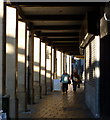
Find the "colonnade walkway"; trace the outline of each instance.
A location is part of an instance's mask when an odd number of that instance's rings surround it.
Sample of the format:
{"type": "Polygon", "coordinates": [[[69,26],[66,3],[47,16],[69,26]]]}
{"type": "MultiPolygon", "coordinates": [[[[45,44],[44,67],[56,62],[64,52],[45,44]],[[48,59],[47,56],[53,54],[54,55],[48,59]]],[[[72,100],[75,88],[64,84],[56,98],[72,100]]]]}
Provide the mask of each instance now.
{"type": "Polygon", "coordinates": [[[19,114],[20,118],[37,118],[35,119],[40,118],[49,118],[47,119],[52,118],[52,119],[55,118],[59,119],[63,118],[61,119],[67,118],[65,119],[70,118],[82,118],[86,119],[87,117],[87,120],[94,118],[91,113],[87,107],[84,102],[85,101],[84,98],[84,86],[82,83],[79,89],[78,87],[76,92],[75,93],[72,89],[72,85],[69,85],[68,93],[63,95],[61,91],[56,91],[49,93],[41,99],[35,104],[34,104],[27,107],[30,109],[30,112],[24,113],[24,112],[19,114]]]}

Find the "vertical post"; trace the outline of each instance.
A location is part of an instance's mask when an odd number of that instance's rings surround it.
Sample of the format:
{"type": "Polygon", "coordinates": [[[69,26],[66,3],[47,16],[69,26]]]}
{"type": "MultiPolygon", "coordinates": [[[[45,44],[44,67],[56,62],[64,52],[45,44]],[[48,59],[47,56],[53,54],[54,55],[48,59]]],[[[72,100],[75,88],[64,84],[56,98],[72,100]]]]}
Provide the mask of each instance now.
{"type": "Polygon", "coordinates": [[[72,66],[71,55],[70,58],[70,76],[72,71],[71,70],[72,66]]]}
{"type": "Polygon", "coordinates": [[[34,103],[34,32],[32,30],[32,103],[34,103]]]}
{"type": "Polygon", "coordinates": [[[62,74],[64,70],[64,64],[63,53],[62,54],[62,74]]]}
{"type": "Polygon", "coordinates": [[[58,78],[57,77],[57,64],[56,53],[56,49],[54,47],[54,79],[58,78]]]}
{"type": "Polygon", "coordinates": [[[50,72],[51,70],[50,78],[51,88],[51,92],[53,90],[52,79],[52,46],[51,48],[51,68],[50,72]]]}
{"type": "Polygon", "coordinates": [[[67,70],[65,68],[65,54],[63,54],[63,71],[67,70]]]}
{"type": "Polygon", "coordinates": [[[67,73],[69,73],[69,55],[66,55],[66,61],[67,73]]]}
{"type": "Polygon", "coordinates": [[[40,39],[36,37],[34,37],[34,102],[36,103],[38,101],[39,97],[39,43],[40,39]]]}
{"type": "MultiPolygon", "coordinates": [[[[3,28],[6,26],[5,21],[3,22],[4,8],[4,4],[3,0],[1,0],[0,3],[0,17],[1,15],[0,20],[0,98],[2,98],[2,96],[5,92],[6,93],[4,89],[5,89],[5,85],[3,84],[6,84],[2,82],[4,81],[3,75],[4,77],[4,72],[3,72],[5,68],[4,67],[6,66],[3,66],[4,62],[3,64],[4,58],[4,56],[3,55],[5,51],[3,50],[5,49],[3,44],[5,43],[5,38],[4,40],[5,34],[5,29],[3,32],[3,28]]],[[[0,99],[0,111],[2,108],[2,99],[0,99]]]]}
{"type": "Polygon", "coordinates": [[[54,69],[53,71],[54,65],[54,58],[53,60],[54,56],[54,49],[52,47],[52,79],[54,79],[54,73],[53,75],[54,69]]]}
{"type": "Polygon", "coordinates": [[[15,81],[15,87],[16,91],[15,94],[16,108],[16,114],[15,112],[17,119],[18,117],[18,98],[17,94],[18,86],[18,11],[16,9],[16,50],[15,48],[16,57],[15,59],[16,63],[15,62],[16,66],[15,81]]]}
{"type": "Polygon", "coordinates": [[[69,75],[70,73],[70,55],[69,57],[69,75]]]}
{"type": "Polygon", "coordinates": [[[19,101],[19,111],[25,111],[25,94],[26,96],[25,87],[25,53],[26,55],[25,51],[25,47],[26,43],[25,44],[26,37],[25,39],[26,35],[25,36],[26,32],[26,24],[24,22],[18,21],[18,88],[17,93],[19,101]],[[21,51],[22,49],[22,53],[21,51]]]}
{"type": "Polygon", "coordinates": [[[42,97],[42,92],[41,79],[41,39],[40,37],[39,50],[39,82],[40,94],[40,100],[42,97]]]}
{"type": "Polygon", "coordinates": [[[47,63],[46,65],[47,61],[46,58],[47,60],[47,55],[46,50],[47,52],[47,46],[45,42],[45,95],[47,95],[47,81],[46,76],[47,68],[46,67],[47,63]]]}
{"type": "Polygon", "coordinates": [[[26,79],[26,75],[27,63],[27,25],[26,23],[25,30],[25,69],[24,74],[25,72],[24,79],[24,85],[25,89],[24,87],[25,95],[25,113],[27,110],[27,99],[26,86],[26,81],[27,83],[26,79]]]}
{"type": "Polygon", "coordinates": [[[34,35],[33,31],[31,31],[29,37],[29,84],[28,82],[29,88],[29,103],[32,104],[34,103],[34,94],[33,81],[33,63],[34,59],[33,61],[34,47],[34,35]]]}
{"type": "MultiPolygon", "coordinates": [[[[3,55],[3,57],[1,57],[3,61],[2,61],[3,63],[2,64],[3,64],[2,70],[3,69],[3,76],[2,77],[3,77],[3,81],[2,82],[3,84],[1,84],[2,85],[2,92],[4,96],[6,94],[6,3],[4,2],[4,4],[1,2],[0,4],[4,6],[0,6],[2,8],[4,7],[4,9],[2,10],[2,9],[0,10],[2,15],[3,14],[3,27],[0,27],[3,28],[3,45],[2,46],[4,47],[2,49],[3,49],[3,54],[2,55],[3,55]],[[2,12],[4,12],[2,13],[2,12]],[[4,11],[3,11],[4,10],[4,11]],[[4,14],[3,13],[4,13],[4,14]]],[[[2,18],[1,18],[1,21],[2,21],[2,18]]],[[[2,31],[2,30],[1,31],[2,31]]],[[[2,34],[2,33],[1,33],[2,34]]],[[[2,37],[1,37],[2,38],[2,37]]],[[[1,46],[1,45],[0,46],[1,46]]]]}
{"type": "Polygon", "coordinates": [[[60,75],[62,75],[62,51],[60,54],[61,59],[59,60],[61,61],[60,68],[60,75]]]}
{"type": "Polygon", "coordinates": [[[6,91],[8,95],[9,93],[10,97],[10,117],[13,118],[17,118],[17,100],[16,96],[17,84],[17,66],[16,68],[17,64],[17,29],[18,31],[17,26],[17,12],[15,8],[10,7],[6,7],[6,13],[7,11],[6,15],[7,19],[6,20],[6,30],[7,28],[6,33],[6,91]]]}

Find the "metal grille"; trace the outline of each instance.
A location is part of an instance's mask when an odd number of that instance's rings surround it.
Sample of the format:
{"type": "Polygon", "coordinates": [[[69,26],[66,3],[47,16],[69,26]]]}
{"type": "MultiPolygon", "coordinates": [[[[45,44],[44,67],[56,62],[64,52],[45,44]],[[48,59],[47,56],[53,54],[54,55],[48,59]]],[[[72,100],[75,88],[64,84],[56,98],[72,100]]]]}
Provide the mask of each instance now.
{"type": "Polygon", "coordinates": [[[87,77],[86,84],[86,88],[85,92],[86,102],[91,111],[94,115],[95,116],[99,115],[98,108],[99,110],[98,106],[99,102],[98,104],[98,95],[99,97],[98,90],[99,78],[97,78],[96,68],[100,67],[98,65],[100,64],[96,64],[100,61],[97,61],[99,54],[100,54],[98,49],[99,47],[99,42],[98,44],[99,40],[98,42],[99,38],[97,37],[94,38],[96,39],[93,39],[91,43],[90,42],[86,48],[86,79],[87,77]]]}

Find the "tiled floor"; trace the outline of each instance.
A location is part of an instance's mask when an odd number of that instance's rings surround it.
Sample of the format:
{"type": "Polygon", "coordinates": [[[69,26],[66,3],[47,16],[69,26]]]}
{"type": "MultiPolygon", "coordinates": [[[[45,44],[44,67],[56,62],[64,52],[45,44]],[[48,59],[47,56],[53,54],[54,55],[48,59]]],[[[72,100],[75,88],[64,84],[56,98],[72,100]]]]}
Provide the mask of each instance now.
{"type": "Polygon", "coordinates": [[[69,87],[68,94],[62,95],[62,93],[60,92],[54,92],[50,93],[42,98],[38,103],[30,106],[30,109],[31,111],[27,113],[24,113],[20,114],[20,118],[93,118],[93,117],[89,110],[86,106],[84,102],[84,88],[82,84],[80,88],[79,89],[78,87],[76,92],[73,92],[72,87],[72,85],[69,85],[69,87]]]}

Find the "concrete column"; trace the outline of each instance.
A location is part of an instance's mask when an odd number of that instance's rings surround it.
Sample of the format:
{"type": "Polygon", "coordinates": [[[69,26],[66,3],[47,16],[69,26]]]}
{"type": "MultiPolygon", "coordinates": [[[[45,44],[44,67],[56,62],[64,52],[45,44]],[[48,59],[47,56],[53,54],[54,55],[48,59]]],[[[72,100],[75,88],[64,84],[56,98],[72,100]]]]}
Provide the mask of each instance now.
{"type": "Polygon", "coordinates": [[[40,96],[39,91],[39,45],[40,39],[36,37],[34,37],[34,97],[35,95],[34,99],[35,97],[34,102],[36,103],[39,99],[39,94],[40,96]]]}
{"type": "Polygon", "coordinates": [[[24,22],[20,22],[19,20],[18,25],[18,91],[17,93],[19,101],[19,111],[25,111],[26,104],[25,103],[26,99],[25,101],[26,97],[26,90],[25,85],[26,87],[25,74],[25,56],[26,58],[25,53],[25,48],[26,50],[25,46],[26,48],[25,44],[26,46],[25,41],[26,43],[25,39],[26,40],[25,36],[26,38],[26,24],[24,22]]]}
{"type": "Polygon", "coordinates": [[[64,64],[63,53],[62,54],[62,73],[63,75],[64,68],[64,64]]]}
{"type": "Polygon", "coordinates": [[[34,84],[33,79],[33,74],[34,76],[33,68],[33,64],[34,58],[33,60],[34,50],[34,34],[32,30],[29,34],[29,83],[28,81],[29,87],[29,103],[32,104],[34,103],[34,89],[33,85],[34,87],[33,82],[34,84]]]}
{"type": "Polygon", "coordinates": [[[59,51],[57,51],[57,78],[60,79],[61,77],[61,52],[59,51]]]}
{"type": "Polygon", "coordinates": [[[28,41],[27,37],[28,33],[27,28],[27,23],[25,26],[25,64],[24,68],[25,66],[24,70],[25,68],[24,72],[25,76],[24,74],[24,87],[25,97],[24,95],[25,99],[24,98],[25,102],[24,104],[25,104],[24,110],[25,108],[25,112],[27,112],[27,102],[28,104],[27,99],[27,47],[28,41]]]}
{"type": "Polygon", "coordinates": [[[46,61],[47,57],[46,52],[47,46],[45,42],[45,95],[47,95],[47,77],[46,79],[47,67],[46,68],[47,63],[46,65],[47,59],[46,61]]]}
{"type": "Polygon", "coordinates": [[[17,68],[16,69],[17,61],[17,41],[16,37],[17,29],[16,31],[17,25],[16,27],[17,23],[16,21],[17,17],[16,14],[16,10],[15,8],[7,7],[6,22],[6,93],[10,95],[10,117],[12,118],[16,118],[17,116],[17,105],[16,92],[17,80],[16,82],[17,78],[16,80],[17,74],[17,70],[16,72],[17,68]]]}
{"type": "Polygon", "coordinates": [[[52,79],[54,79],[54,49],[52,47],[52,79]]]}
{"type": "Polygon", "coordinates": [[[63,70],[66,71],[67,70],[66,65],[66,54],[63,54],[63,70]]]}
{"type": "Polygon", "coordinates": [[[27,30],[27,34],[26,32],[27,36],[26,40],[27,39],[26,52],[26,101],[27,103],[26,104],[30,103],[29,102],[29,97],[30,99],[29,94],[30,96],[29,91],[29,30],[27,30]]]}
{"type": "Polygon", "coordinates": [[[57,62],[56,53],[56,49],[54,49],[54,79],[58,78],[57,77],[57,62]]]}
{"type": "Polygon", "coordinates": [[[50,58],[51,52],[51,47],[49,46],[47,46],[47,53],[46,51],[47,55],[47,58],[46,63],[47,61],[46,65],[47,75],[46,73],[47,81],[47,91],[51,91],[51,78],[50,80],[51,74],[51,56],[50,58]]]}
{"type": "Polygon", "coordinates": [[[64,71],[64,67],[65,69],[64,64],[64,52],[63,55],[63,73],[64,71]]]}
{"type": "Polygon", "coordinates": [[[61,51],[60,58],[60,63],[61,61],[60,68],[61,68],[60,71],[60,75],[62,75],[62,53],[61,51]]]}
{"type": "MultiPolygon", "coordinates": [[[[3,73],[3,77],[2,75],[3,79],[2,77],[3,80],[1,85],[2,85],[1,89],[2,87],[2,92],[4,96],[6,93],[6,5],[4,2],[4,7],[3,5],[4,9],[3,14],[4,12],[3,17],[3,24],[2,22],[3,26],[3,46],[2,44],[3,48],[3,55],[2,53],[3,57],[2,59],[3,61],[3,69],[2,67],[3,73]]],[[[1,14],[2,14],[2,13],[1,12],[1,14]]],[[[1,19],[2,21],[2,18],[1,19]]],[[[1,28],[2,28],[2,27],[1,26],[1,28]]],[[[2,39],[2,36],[1,37],[2,39]]]]}
{"type": "Polygon", "coordinates": [[[70,63],[69,59],[69,55],[66,55],[66,60],[67,72],[69,75],[69,61],[70,63]]]}
{"type": "MultiPolygon", "coordinates": [[[[46,86],[45,75],[46,74],[45,71],[46,73],[45,68],[45,43],[41,42],[41,83],[42,93],[41,91],[42,95],[45,95],[46,89],[46,88],[47,84],[46,86]]],[[[44,39],[43,37],[42,39],[44,39]]]]}
{"type": "Polygon", "coordinates": [[[4,42],[3,39],[4,41],[3,36],[3,28],[4,24],[3,26],[3,21],[4,7],[3,0],[1,0],[0,3],[0,111],[2,108],[2,98],[1,100],[2,96],[2,90],[3,76],[3,69],[4,65],[3,67],[3,62],[4,58],[3,60],[3,52],[4,54],[3,50],[3,46],[4,48],[3,43],[4,42]]]}
{"type": "Polygon", "coordinates": [[[69,62],[70,60],[70,66],[69,64],[70,68],[70,76],[72,73],[72,57],[70,55],[69,59],[70,58],[69,62]]]}
{"type": "Polygon", "coordinates": [[[69,75],[70,73],[70,55],[69,57],[69,75]]]}
{"type": "Polygon", "coordinates": [[[51,73],[50,78],[51,88],[51,92],[53,90],[52,79],[52,52],[53,54],[52,50],[52,46],[51,49],[51,71],[50,69],[51,73]]]}
{"type": "Polygon", "coordinates": [[[42,92],[41,79],[41,40],[40,38],[39,47],[39,84],[40,92],[39,90],[40,94],[39,92],[40,96],[40,100],[42,97],[42,92]]]}

